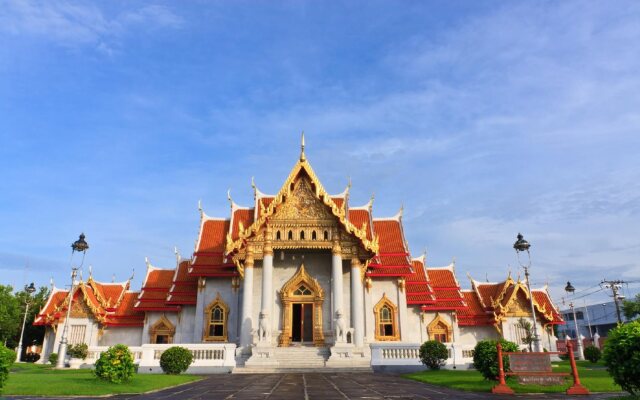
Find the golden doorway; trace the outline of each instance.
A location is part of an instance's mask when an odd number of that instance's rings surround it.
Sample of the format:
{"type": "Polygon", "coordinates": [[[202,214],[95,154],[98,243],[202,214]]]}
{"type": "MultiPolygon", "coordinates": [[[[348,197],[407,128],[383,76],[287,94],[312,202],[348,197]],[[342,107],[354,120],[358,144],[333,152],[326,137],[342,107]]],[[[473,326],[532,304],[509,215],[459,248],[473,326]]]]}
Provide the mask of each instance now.
{"type": "Polygon", "coordinates": [[[324,292],[317,280],[308,275],[302,263],[295,275],[285,284],[280,292],[282,304],[282,332],[279,337],[279,346],[286,347],[293,342],[306,343],[312,343],[317,346],[324,346],[324,341],[322,315],[322,305],[324,301],[324,292]]]}

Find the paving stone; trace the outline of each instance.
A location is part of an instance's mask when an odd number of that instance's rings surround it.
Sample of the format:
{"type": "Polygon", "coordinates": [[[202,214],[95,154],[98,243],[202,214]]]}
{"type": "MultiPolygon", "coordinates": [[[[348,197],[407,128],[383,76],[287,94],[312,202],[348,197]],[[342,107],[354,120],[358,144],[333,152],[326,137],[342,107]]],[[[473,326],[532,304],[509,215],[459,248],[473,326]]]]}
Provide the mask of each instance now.
{"type": "MultiPolygon", "coordinates": [[[[264,400],[268,399],[281,400],[348,400],[352,399],[367,400],[428,400],[453,399],[458,400],[501,399],[567,400],[571,399],[598,400],[619,396],[619,394],[598,394],[587,396],[567,396],[563,394],[499,396],[487,393],[464,392],[408,380],[392,374],[352,373],[322,374],[305,373],[303,374],[237,374],[208,376],[202,381],[143,395],[119,395],[108,398],[118,400],[162,400],[167,399],[204,400],[264,400]]],[[[8,399],[43,399],[30,396],[15,396],[8,399]]],[[[54,397],[46,400],[56,400],[54,397]]],[[[86,398],[73,398],[79,400],[86,398]]]]}

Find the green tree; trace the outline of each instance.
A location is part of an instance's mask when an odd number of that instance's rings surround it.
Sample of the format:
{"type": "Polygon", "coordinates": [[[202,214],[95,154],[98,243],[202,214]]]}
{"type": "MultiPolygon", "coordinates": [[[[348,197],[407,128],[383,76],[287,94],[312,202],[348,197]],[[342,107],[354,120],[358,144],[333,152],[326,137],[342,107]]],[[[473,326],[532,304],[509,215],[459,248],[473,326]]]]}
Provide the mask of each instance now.
{"type": "MultiPolygon", "coordinates": [[[[34,326],[33,323],[39,311],[45,304],[49,296],[50,291],[48,287],[42,286],[29,300],[29,308],[25,326],[23,341],[23,350],[26,354],[27,347],[33,344],[42,344],[44,339],[45,327],[43,326],[34,326]]],[[[25,303],[28,299],[29,294],[23,290],[15,293],[15,296],[18,302],[20,315],[19,320],[19,326],[14,335],[14,340],[17,344],[19,342],[22,319],[24,317],[25,303]]]]}
{"type": "Polygon", "coordinates": [[[9,285],[0,285],[0,344],[5,344],[10,348],[15,347],[15,334],[19,331],[21,322],[20,318],[21,314],[21,311],[19,303],[13,292],[13,288],[9,285]]]}
{"type": "Polygon", "coordinates": [[[532,346],[535,339],[533,334],[532,323],[529,321],[521,317],[517,322],[517,326],[525,331],[525,335],[523,336],[521,340],[523,344],[528,345],[530,353],[533,351],[532,346]]]}
{"type": "Polygon", "coordinates": [[[603,354],[603,359],[609,373],[617,384],[630,393],[636,395],[640,394],[640,321],[634,321],[627,324],[620,325],[609,332],[607,340],[605,343],[603,354]]]}
{"type": "Polygon", "coordinates": [[[627,300],[623,302],[623,312],[627,319],[631,319],[636,316],[640,315],[640,293],[635,296],[634,300],[627,300]]]}

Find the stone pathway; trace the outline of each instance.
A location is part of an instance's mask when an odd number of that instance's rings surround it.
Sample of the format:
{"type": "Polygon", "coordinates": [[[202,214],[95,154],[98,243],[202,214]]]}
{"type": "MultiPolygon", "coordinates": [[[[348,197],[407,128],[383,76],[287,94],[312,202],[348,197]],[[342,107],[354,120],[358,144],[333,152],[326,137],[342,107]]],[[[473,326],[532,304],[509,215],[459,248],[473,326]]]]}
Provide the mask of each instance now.
{"type": "MultiPolygon", "coordinates": [[[[110,397],[110,399],[160,400],[167,399],[247,400],[251,399],[306,400],[320,399],[324,400],[345,399],[379,400],[386,399],[400,400],[417,399],[474,399],[563,399],[602,399],[620,396],[619,394],[603,394],[587,396],[567,396],[563,394],[543,395],[538,394],[529,396],[524,395],[508,396],[458,391],[404,379],[396,375],[365,373],[306,373],[304,374],[270,374],[260,375],[244,374],[212,375],[201,381],[156,392],[137,396],[121,395],[110,397]]],[[[21,397],[10,398],[23,400],[35,397],[21,397]]]]}

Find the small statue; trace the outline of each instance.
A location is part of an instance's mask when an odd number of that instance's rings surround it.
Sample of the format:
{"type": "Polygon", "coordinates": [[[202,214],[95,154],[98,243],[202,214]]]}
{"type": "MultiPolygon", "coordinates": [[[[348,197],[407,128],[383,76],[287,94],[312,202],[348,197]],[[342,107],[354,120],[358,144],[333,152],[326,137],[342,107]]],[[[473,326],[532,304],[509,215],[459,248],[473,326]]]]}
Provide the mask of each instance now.
{"type": "Polygon", "coordinates": [[[345,324],[345,320],[344,320],[342,312],[339,310],[337,310],[336,313],[335,327],[336,331],[336,342],[343,343],[347,342],[346,341],[346,337],[347,331],[345,324]]]}
{"type": "Polygon", "coordinates": [[[265,312],[260,312],[259,316],[258,339],[259,342],[264,342],[268,341],[270,334],[268,319],[268,314],[265,312]]]}

